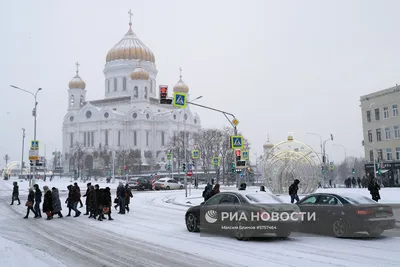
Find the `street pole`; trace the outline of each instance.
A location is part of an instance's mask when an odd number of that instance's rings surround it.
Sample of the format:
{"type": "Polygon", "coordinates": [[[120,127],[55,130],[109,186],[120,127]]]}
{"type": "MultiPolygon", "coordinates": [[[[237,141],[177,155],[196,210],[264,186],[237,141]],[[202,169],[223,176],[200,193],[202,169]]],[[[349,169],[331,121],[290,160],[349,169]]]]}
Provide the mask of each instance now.
{"type": "Polygon", "coordinates": [[[25,128],[22,128],[23,133],[22,138],[22,150],[21,165],[21,178],[22,180],[23,173],[23,169],[24,163],[23,165],[24,159],[24,146],[25,132],[25,128]]]}
{"type": "Polygon", "coordinates": [[[326,164],[326,142],[329,141],[333,141],[333,139],[334,139],[332,134],[330,134],[331,137],[323,142],[323,163],[325,172],[324,175],[324,184],[326,181],[326,175],[327,171],[326,164]]]}
{"type": "Polygon", "coordinates": [[[112,150],[112,155],[113,159],[112,164],[112,175],[113,183],[115,183],[115,150],[112,150]]]}
{"type": "MultiPolygon", "coordinates": [[[[10,85],[11,87],[30,94],[34,97],[35,105],[34,103],[34,108],[32,112],[32,114],[34,117],[34,140],[33,140],[36,144],[36,137],[37,119],[37,107],[38,103],[37,100],[37,96],[38,92],[42,90],[42,88],[38,88],[35,94],[31,92],[13,85],[10,85]]],[[[36,161],[34,161],[33,168],[33,174],[36,179],[36,161]]],[[[32,186],[32,182],[30,178],[29,182],[29,186],[32,186]]]]}
{"type": "MultiPolygon", "coordinates": [[[[183,164],[185,164],[186,168],[186,172],[184,172],[184,180],[185,194],[186,198],[188,196],[187,183],[187,170],[188,166],[186,158],[187,157],[186,152],[186,120],[184,115],[184,134],[183,142],[184,156],[184,160],[183,164]]],[[[183,114],[185,115],[187,114],[183,114]]]]}

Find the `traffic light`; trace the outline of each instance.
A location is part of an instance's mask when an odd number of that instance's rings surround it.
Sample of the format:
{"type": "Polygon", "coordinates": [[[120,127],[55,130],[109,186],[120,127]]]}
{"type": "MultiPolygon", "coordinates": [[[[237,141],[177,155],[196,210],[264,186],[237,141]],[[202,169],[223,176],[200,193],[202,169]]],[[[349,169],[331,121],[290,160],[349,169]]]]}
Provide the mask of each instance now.
{"type": "Polygon", "coordinates": [[[355,173],[355,169],[353,167],[352,172],[354,175],[355,173]]]}
{"type": "Polygon", "coordinates": [[[234,162],[232,162],[231,168],[231,172],[234,173],[236,173],[236,166],[234,162]]]}
{"type": "Polygon", "coordinates": [[[324,154],[322,158],[323,159],[323,163],[327,162],[326,161],[326,156],[324,154]]]}
{"type": "Polygon", "coordinates": [[[237,149],[239,150],[235,150],[236,160],[236,161],[240,161],[241,159],[241,150],[237,149]]]}
{"type": "Polygon", "coordinates": [[[186,172],[186,164],[184,162],[182,165],[183,168],[183,172],[186,172]]]}
{"type": "Polygon", "coordinates": [[[242,167],[246,166],[246,161],[244,160],[239,160],[236,162],[236,166],[238,166],[242,167]]]}
{"type": "Polygon", "coordinates": [[[195,167],[195,162],[196,161],[192,160],[192,166],[195,167]]]}
{"type": "Polygon", "coordinates": [[[323,165],[321,168],[323,175],[325,173],[325,169],[323,165]]]}
{"type": "Polygon", "coordinates": [[[159,87],[160,93],[160,104],[170,104],[172,103],[172,99],[167,99],[168,93],[168,86],[164,85],[162,85],[159,87]]]}
{"type": "Polygon", "coordinates": [[[171,165],[169,164],[168,164],[167,169],[170,170],[171,169],[171,165]]]}
{"type": "Polygon", "coordinates": [[[123,169],[126,170],[127,168],[126,164],[125,166],[124,164],[123,169]]]}

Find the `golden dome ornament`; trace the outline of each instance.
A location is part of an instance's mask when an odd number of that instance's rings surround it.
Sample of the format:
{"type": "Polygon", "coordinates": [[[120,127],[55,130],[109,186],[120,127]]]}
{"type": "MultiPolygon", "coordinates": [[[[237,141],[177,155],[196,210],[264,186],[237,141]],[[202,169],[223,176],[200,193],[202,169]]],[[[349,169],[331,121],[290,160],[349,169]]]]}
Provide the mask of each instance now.
{"type": "Polygon", "coordinates": [[[81,78],[79,75],[79,67],[80,65],[77,61],[75,64],[77,67],[76,74],[73,79],[69,82],[69,89],[84,89],[86,88],[86,84],[85,83],[81,78]]]}

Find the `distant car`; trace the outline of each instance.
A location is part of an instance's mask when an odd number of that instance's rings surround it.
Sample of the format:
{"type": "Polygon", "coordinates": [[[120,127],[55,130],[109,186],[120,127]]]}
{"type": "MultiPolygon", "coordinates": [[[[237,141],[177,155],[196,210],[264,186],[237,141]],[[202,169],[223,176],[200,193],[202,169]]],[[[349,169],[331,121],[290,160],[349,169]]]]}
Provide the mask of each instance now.
{"type": "Polygon", "coordinates": [[[179,189],[183,189],[184,187],[184,185],[171,178],[161,178],[155,182],[155,189],[157,190],[161,190],[166,189],[164,190],[179,189]]]}
{"type": "Polygon", "coordinates": [[[396,224],[392,208],[387,205],[380,204],[364,196],[348,194],[337,194],[319,193],[309,195],[299,201],[298,206],[302,212],[315,212],[316,220],[303,220],[301,226],[301,230],[316,233],[330,233],[337,237],[350,237],[353,233],[360,232],[366,232],[372,237],[380,236],[385,230],[395,228],[396,224]]]}
{"type": "Polygon", "coordinates": [[[152,190],[152,183],[147,179],[140,177],[136,177],[138,178],[131,178],[128,182],[128,184],[131,189],[138,190],[152,190]]]}
{"type": "MultiPolygon", "coordinates": [[[[254,214],[266,213],[271,214],[275,213],[298,214],[301,210],[294,204],[289,204],[285,203],[275,195],[265,192],[231,191],[225,191],[213,196],[208,200],[196,206],[190,207],[185,214],[185,221],[188,232],[210,231],[216,228],[216,232],[223,234],[220,229],[225,225],[222,218],[222,212],[238,212],[240,217],[244,213],[248,219],[254,214]],[[213,229],[209,229],[210,223],[208,218],[210,210],[218,215],[212,219],[215,223],[211,222],[213,229]],[[205,220],[200,219],[204,216],[205,220]],[[202,225],[202,222],[208,225],[202,225]]],[[[229,234],[240,240],[246,240],[252,237],[262,235],[273,234],[282,238],[286,238],[290,236],[292,231],[296,229],[301,220],[294,220],[290,219],[283,221],[282,220],[276,221],[243,221],[236,217],[237,220],[229,221],[228,229],[235,229],[229,234]],[[253,226],[259,227],[258,230],[254,231],[253,226]]]]}

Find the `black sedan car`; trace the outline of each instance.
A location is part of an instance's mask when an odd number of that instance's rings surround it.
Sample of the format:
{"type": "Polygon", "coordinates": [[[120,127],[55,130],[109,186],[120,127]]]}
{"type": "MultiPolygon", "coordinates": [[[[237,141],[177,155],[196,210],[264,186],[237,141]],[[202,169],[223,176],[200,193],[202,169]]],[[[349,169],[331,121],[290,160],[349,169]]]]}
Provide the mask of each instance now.
{"type": "Polygon", "coordinates": [[[185,221],[188,232],[200,232],[233,236],[240,240],[247,240],[252,237],[261,236],[272,234],[282,238],[288,238],[294,229],[297,229],[300,222],[297,215],[301,212],[296,205],[292,204],[283,203],[283,201],[274,195],[264,192],[251,192],[243,190],[244,191],[227,191],[219,193],[200,205],[190,207],[185,214],[185,221]]]}
{"type": "Polygon", "coordinates": [[[380,236],[384,230],[395,228],[396,223],[392,208],[387,205],[380,204],[364,196],[348,194],[339,194],[319,193],[309,195],[302,199],[297,204],[301,211],[305,215],[299,230],[320,234],[330,233],[337,237],[350,237],[357,232],[366,232],[372,237],[380,236]]]}
{"type": "Polygon", "coordinates": [[[141,177],[137,177],[139,178],[131,178],[128,183],[128,184],[131,189],[140,191],[141,190],[152,190],[152,184],[148,179],[141,177]]]}

